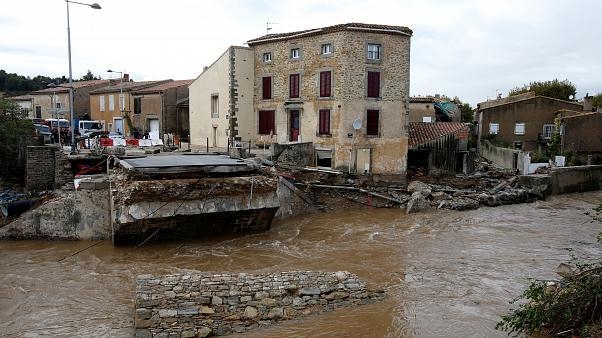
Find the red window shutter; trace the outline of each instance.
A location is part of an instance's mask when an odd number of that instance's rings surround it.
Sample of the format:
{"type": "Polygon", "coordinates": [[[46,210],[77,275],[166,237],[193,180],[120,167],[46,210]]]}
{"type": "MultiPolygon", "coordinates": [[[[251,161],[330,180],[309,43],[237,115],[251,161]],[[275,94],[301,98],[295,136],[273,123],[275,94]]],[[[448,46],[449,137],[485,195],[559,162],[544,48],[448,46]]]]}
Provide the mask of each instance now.
{"type": "Polygon", "coordinates": [[[331,72],[329,71],[322,71],[324,72],[320,72],[320,97],[330,97],[331,95],[331,72]]]}
{"type": "Polygon", "coordinates": [[[320,110],[319,111],[319,131],[318,131],[320,135],[325,135],[330,134],[330,110],[326,109],[322,109],[320,110]]]}
{"type": "Polygon", "coordinates": [[[368,85],[367,96],[372,98],[376,98],[380,97],[380,72],[368,72],[368,85]]]}
{"type": "Polygon", "coordinates": [[[379,132],[379,110],[367,110],[367,125],[366,134],[372,136],[378,136],[379,132]]]}
{"type": "Polygon", "coordinates": [[[264,135],[275,134],[275,111],[271,110],[262,110],[258,112],[258,134],[264,135]]]}
{"type": "Polygon", "coordinates": [[[267,99],[271,99],[272,97],[272,78],[269,76],[265,77],[263,77],[262,90],[262,97],[264,100],[267,99]]]}
{"type": "Polygon", "coordinates": [[[299,98],[299,74],[290,74],[289,81],[289,97],[292,98],[299,98]]]}

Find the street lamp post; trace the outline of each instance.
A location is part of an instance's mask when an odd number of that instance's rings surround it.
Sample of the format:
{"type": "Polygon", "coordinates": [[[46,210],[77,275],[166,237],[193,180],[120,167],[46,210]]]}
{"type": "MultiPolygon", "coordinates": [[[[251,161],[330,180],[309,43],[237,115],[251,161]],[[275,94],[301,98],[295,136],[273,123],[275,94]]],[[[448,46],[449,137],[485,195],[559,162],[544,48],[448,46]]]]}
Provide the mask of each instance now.
{"type": "MultiPolygon", "coordinates": [[[[124,105],[125,105],[123,93],[123,71],[115,71],[110,69],[106,72],[113,73],[119,73],[120,75],[120,94],[119,98],[120,110],[121,117],[123,118],[125,108],[124,105]]],[[[121,131],[115,131],[118,132],[122,132],[124,136],[125,134],[125,130],[121,131]]]]}
{"type": "Polygon", "coordinates": [[[69,92],[70,108],[71,130],[71,154],[76,154],[77,152],[75,141],[75,130],[74,107],[74,96],[73,89],[72,68],[71,47],[70,28],[69,7],[69,3],[78,4],[88,6],[94,9],[101,9],[101,6],[97,3],[88,4],[69,0],[65,0],[67,9],[67,22],[68,44],[68,50],[69,72],[69,92]]]}

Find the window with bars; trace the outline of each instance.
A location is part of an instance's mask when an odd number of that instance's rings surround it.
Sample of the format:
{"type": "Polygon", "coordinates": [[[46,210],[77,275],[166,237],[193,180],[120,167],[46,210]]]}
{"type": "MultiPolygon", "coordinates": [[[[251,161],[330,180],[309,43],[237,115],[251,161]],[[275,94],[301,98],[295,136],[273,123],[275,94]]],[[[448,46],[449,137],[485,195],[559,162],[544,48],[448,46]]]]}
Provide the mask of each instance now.
{"type": "Polygon", "coordinates": [[[379,98],[380,96],[380,72],[376,71],[368,71],[367,88],[367,97],[374,98],[379,98]]]}
{"type": "Polygon", "coordinates": [[[320,109],[319,112],[319,118],[318,135],[329,135],[331,134],[330,129],[330,110],[328,109],[320,109]]]}
{"type": "Polygon", "coordinates": [[[546,139],[551,139],[554,133],[555,129],[555,125],[553,124],[544,124],[543,127],[543,138],[546,139]]]}
{"type": "Polygon", "coordinates": [[[260,110],[258,113],[258,134],[263,135],[272,135],[276,133],[275,126],[275,110],[260,110]]]}
{"type": "Polygon", "coordinates": [[[378,136],[379,134],[379,110],[367,110],[367,116],[366,135],[371,136],[378,136]]]}
{"type": "Polygon", "coordinates": [[[262,80],[262,96],[263,100],[272,99],[272,77],[270,76],[264,76],[262,80]]]}
{"type": "Polygon", "coordinates": [[[300,96],[300,78],[299,74],[290,74],[289,77],[289,97],[292,98],[299,98],[300,96]]]}
{"type": "Polygon", "coordinates": [[[331,71],[324,71],[320,72],[320,91],[319,96],[322,97],[330,97],[331,95],[331,71]]]}

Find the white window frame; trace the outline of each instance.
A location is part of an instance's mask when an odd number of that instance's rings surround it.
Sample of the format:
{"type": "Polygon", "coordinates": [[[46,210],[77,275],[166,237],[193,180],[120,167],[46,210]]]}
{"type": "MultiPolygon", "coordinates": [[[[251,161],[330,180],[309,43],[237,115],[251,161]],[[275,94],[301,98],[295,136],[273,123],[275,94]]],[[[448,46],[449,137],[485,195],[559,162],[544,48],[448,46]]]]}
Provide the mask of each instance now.
{"type": "Polygon", "coordinates": [[[99,101],[100,111],[104,112],[105,110],[105,99],[104,95],[99,97],[99,101]]]}
{"type": "Polygon", "coordinates": [[[124,94],[120,94],[120,111],[124,111],[125,110],[124,106],[125,108],[125,96],[124,94]]]}
{"type": "Polygon", "coordinates": [[[544,124],[543,126],[543,130],[542,135],[543,139],[547,139],[547,140],[551,139],[555,131],[555,125],[553,124],[544,124]],[[545,132],[547,128],[549,132],[545,132]]]}
{"type": "Polygon", "coordinates": [[[114,111],[115,109],[114,95],[109,95],[109,111],[114,111]]]}
{"type": "Polygon", "coordinates": [[[266,63],[272,62],[272,53],[270,52],[266,52],[264,53],[263,54],[263,62],[266,63]]]}
{"type": "Polygon", "coordinates": [[[380,44],[372,43],[368,43],[367,46],[367,59],[372,60],[381,60],[382,58],[382,45],[380,44]]]}
{"type": "Polygon", "coordinates": [[[519,123],[515,123],[514,130],[514,134],[517,135],[525,135],[526,124],[523,122],[517,122],[519,123]]]}
{"type": "Polygon", "coordinates": [[[489,134],[495,135],[499,134],[499,123],[489,123],[489,134]]]}
{"type": "Polygon", "coordinates": [[[290,55],[291,59],[299,59],[300,57],[300,48],[292,48],[290,51],[290,55]]]}
{"type": "Polygon", "coordinates": [[[333,48],[332,47],[332,43],[326,43],[321,45],[321,55],[331,55],[332,53],[333,48]]]}

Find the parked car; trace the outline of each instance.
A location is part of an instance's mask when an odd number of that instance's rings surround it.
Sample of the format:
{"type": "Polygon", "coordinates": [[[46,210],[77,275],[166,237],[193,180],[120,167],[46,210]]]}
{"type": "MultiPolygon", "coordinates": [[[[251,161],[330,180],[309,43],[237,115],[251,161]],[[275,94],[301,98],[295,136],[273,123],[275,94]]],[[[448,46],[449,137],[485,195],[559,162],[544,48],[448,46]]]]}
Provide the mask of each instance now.
{"type": "Polygon", "coordinates": [[[41,136],[43,136],[44,140],[44,143],[52,143],[52,135],[53,137],[51,130],[49,126],[42,124],[34,124],[34,126],[36,130],[36,135],[41,136]]]}

